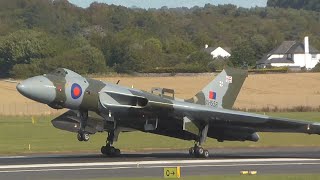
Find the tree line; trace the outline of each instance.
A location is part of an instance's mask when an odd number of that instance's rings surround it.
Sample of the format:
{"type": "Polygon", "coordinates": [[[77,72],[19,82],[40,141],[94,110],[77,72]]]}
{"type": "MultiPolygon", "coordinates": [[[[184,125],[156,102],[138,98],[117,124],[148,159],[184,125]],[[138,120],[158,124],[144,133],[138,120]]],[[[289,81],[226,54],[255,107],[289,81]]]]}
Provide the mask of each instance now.
{"type": "Polygon", "coordinates": [[[320,0],[268,0],[267,5],[267,6],[272,7],[287,8],[302,9],[316,11],[320,12],[320,0]]]}
{"type": "Polygon", "coordinates": [[[143,72],[207,72],[222,68],[227,64],[231,66],[244,66],[254,67],[256,62],[266,53],[285,40],[295,40],[302,41],[303,37],[308,35],[313,46],[320,49],[320,39],[319,35],[320,23],[319,12],[302,10],[275,8],[270,7],[264,8],[239,8],[233,5],[222,5],[216,6],[208,4],[203,7],[183,8],[171,8],[163,7],[159,9],[151,9],[127,8],[122,6],[108,5],[101,3],[92,3],[89,7],[84,9],[71,4],[66,0],[12,0],[8,1],[0,1],[0,76],[24,77],[48,72],[58,67],[65,67],[84,74],[116,72],[120,73],[143,72]],[[230,47],[233,55],[228,59],[214,59],[207,53],[203,51],[205,44],[214,47],[230,47]]]}

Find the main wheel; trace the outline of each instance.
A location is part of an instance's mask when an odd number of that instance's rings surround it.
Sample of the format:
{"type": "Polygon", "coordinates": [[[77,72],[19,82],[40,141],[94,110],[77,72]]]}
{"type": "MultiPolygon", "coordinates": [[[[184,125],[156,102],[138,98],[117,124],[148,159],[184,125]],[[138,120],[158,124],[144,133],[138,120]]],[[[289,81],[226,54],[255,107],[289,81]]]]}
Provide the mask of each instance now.
{"type": "Polygon", "coordinates": [[[204,150],[203,157],[205,158],[209,158],[209,151],[208,150],[204,150]]]}
{"type": "Polygon", "coordinates": [[[192,146],[189,150],[189,154],[190,156],[194,156],[195,154],[195,148],[193,147],[192,146]]]}
{"type": "Polygon", "coordinates": [[[119,155],[120,157],[121,153],[120,149],[115,149],[114,156],[118,157],[119,155]]]}
{"type": "Polygon", "coordinates": [[[101,148],[101,152],[103,155],[107,155],[107,147],[106,146],[102,146],[101,148]]]}
{"type": "Polygon", "coordinates": [[[195,156],[198,157],[203,157],[204,151],[205,150],[201,147],[197,147],[195,150],[195,156]]]}
{"type": "Polygon", "coordinates": [[[112,146],[108,148],[108,153],[110,156],[114,156],[116,150],[117,149],[112,146]]]}

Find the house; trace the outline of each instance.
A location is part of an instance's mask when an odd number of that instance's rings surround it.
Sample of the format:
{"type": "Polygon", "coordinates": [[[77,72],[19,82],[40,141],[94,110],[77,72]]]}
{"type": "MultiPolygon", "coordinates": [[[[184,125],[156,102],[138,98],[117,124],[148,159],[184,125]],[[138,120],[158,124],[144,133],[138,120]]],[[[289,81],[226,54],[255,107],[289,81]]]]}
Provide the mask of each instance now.
{"type": "Polygon", "coordinates": [[[231,56],[231,50],[230,48],[214,47],[210,47],[206,44],[204,49],[202,50],[210,54],[214,58],[220,57],[227,58],[231,56]]]}
{"type": "Polygon", "coordinates": [[[278,47],[274,49],[263,57],[261,60],[257,61],[257,67],[260,68],[264,68],[272,66],[273,67],[283,67],[298,68],[300,69],[304,67],[309,70],[313,68],[319,63],[320,59],[320,51],[309,45],[309,37],[305,37],[304,42],[305,43],[302,43],[294,41],[285,41],[278,47]]]}

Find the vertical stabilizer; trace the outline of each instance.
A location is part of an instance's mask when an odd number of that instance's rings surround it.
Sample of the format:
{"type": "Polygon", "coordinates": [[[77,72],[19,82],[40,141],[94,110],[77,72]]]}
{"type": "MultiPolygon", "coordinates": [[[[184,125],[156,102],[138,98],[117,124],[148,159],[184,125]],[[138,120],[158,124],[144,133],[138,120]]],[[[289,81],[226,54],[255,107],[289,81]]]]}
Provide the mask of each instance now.
{"type": "Polygon", "coordinates": [[[208,84],[203,90],[199,92],[192,98],[186,101],[191,102],[198,104],[221,108],[230,109],[232,108],[236,99],[245,80],[249,73],[245,70],[237,69],[228,67],[224,69],[221,73],[217,75],[215,79],[208,84]]]}

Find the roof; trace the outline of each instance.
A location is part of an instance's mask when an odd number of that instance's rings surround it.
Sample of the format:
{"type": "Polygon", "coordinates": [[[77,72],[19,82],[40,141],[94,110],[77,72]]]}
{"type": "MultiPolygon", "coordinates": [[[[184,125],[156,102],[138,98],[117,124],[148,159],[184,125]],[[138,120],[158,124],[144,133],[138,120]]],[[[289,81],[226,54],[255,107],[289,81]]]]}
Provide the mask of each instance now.
{"type": "Polygon", "coordinates": [[[266,63],[266,62],[270,56],[270,54],[265,54],[261,59],[256,62],[258,64],[262,64],[266,63]]]}
{"type": "Polygon", "coordinates": [[[208,53],[211,54],[211,52],[215,50],[217,48],[215,47],[207,47],[209,48],[204,48],[203,51],[208,53]]]}
{"type": "Polygon", "coordinates": [[[273,52],[268,54],[286,54],[291,47],[292,49],[292,45],[293,46],[297,43],[294,41],[284,41],[282,44],[270,52],[273,52]]]}
{"type": "MultiPolygon", "coordinates": [[[[283,41],[281,45],[271,51],[267,54],[265,54],[258,62],[257,60],[257,64],[280,63],[290,63],[291,60],[288,60],[287,61],[286,57],[282,58],[274,58],[274,62],[270,62],[270,60],[268,60],[269,57],[274,54],[284,54],[282,55],[289,54],[304,54],[305,52],[305,48],[304,43],[302,43],[294,41],[283,41]]],[[[310,45],[309,48],[310,54],[320,54],[320,51],[310,45]]]]}
{"type": "MultiPolygon", "coordinates": [[[[302,43],[294,41],[284,41],[281,45],[269,52],[268,54],[304,54],[305,52],[305,48],[304,43],[302,43]]],[[[319,54],[320,52],[320,51],[315,48],[314,47],[310,45],[309,48],[310,54],[319,54]]]]}
{"type": "MultiPolygon", "coordinates": [[[[287,53],[290,54],[304,54],[305,52],[305,47],[304,43],[297,43],[295,44],[289,49],[287,53]]],[[[309,53],[312,54],[320,54],[320,51],[313,47],[314,46],[309,46],[309,53]]]]}
{"type": "MultiPolygon", "coordinates": [[[[219,47],[207,47],[209,48],[205,48],[202,50],[206,52],[210,54],[212,54],[210,53],[218,48],[219,47]]],[[[231,48],[229,47],[220,47],[229,53],[231,54],[231,48]]]]}

